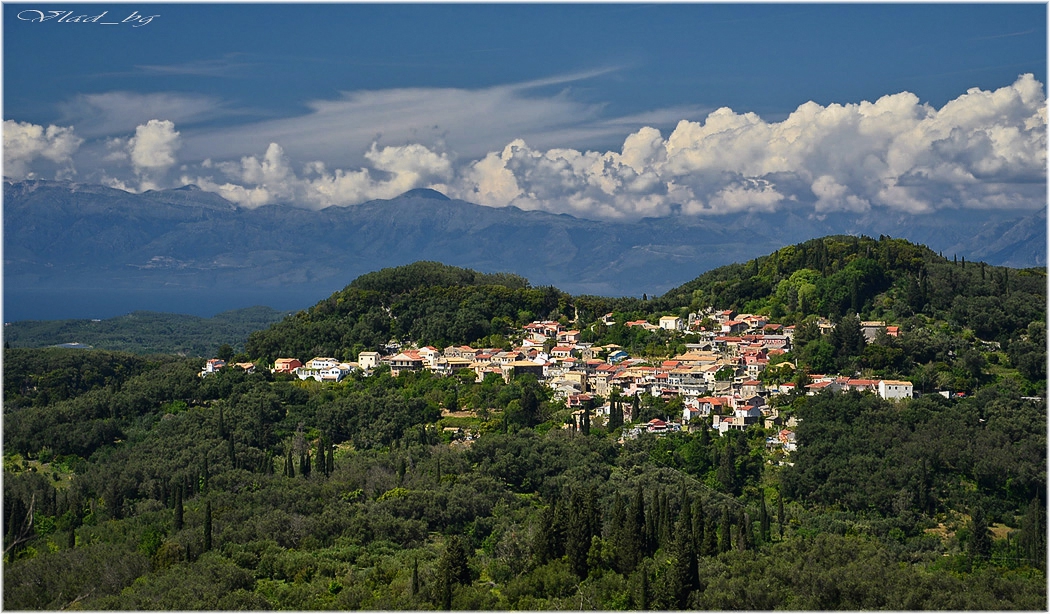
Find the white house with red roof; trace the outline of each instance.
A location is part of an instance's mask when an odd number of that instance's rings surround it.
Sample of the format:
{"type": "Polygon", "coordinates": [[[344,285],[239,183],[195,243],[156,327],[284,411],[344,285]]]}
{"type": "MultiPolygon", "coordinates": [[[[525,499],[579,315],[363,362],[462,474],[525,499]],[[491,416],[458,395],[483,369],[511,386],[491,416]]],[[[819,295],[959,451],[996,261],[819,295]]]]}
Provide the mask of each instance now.
{"type": "Polygon", "coordinates": [[[417,350],[406,350],[390,358],[391,373],[395,378],[405,371],[418,371],[423,369],[425,361],[417,350]]]}

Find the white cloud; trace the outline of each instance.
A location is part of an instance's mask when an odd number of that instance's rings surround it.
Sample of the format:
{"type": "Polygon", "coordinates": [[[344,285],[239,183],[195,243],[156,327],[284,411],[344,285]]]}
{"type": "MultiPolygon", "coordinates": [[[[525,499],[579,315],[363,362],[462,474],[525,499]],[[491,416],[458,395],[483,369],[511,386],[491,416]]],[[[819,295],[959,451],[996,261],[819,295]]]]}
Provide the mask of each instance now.
{"type": "MultiPolygon", "coordinates": [[[[516,139],[524,139],[534,146],[549,147],[609,142],[622,137],[624,131],[641,127],[648,121],[669,121],[669,111],[661,110],[633,117],[609,119],[602,117],[603,105],[575,100],[568,90],[550,92],[551,88],[594,77],[607,71],[592,72],[477,89],[453,88],[405,88],[341,92],[337,98],[307,101],[308,114],[253,122],[223,129],[213,127],[187,133],[185,154],[198,158],[230,158],[265,149],[270,142],[278,142],[289,156],[298,159],[323,159],[331,166],[348,168],[367,163],[361,155],[373,141],[393,145],[419,144],[432,150],[454,151],[460,159],[478,159],[516,139]]],[[[690,108],[678,107],[675,112],[690,113],[690,108]]]]}
{"type": "Polygon", "coordinates": [[[166,172],[177,163],[176,154],[181,145],[180,136],[172,121],[152,119],[136,128],[135,134],[126,142],[126,149],[132,168],[140,183],[139,190],[161,189],[166,172]]]}
{"type": "Polygon", "coordinates": [[[231,112],[216,98],[204,95],[173,92],[143,93],[117,91],[93,94],[81,94],[59,105],[63,123],[74,123],[86,137],[113,136],[126,133],[154,118],[163,118],[176,123],[182,124],[214,118],[231,112]]]}
{"type": "Polygon", "coordinates": [[[46,128],[30,123],[5,120],[3,124],[3,150],[4,176],[16,179],[30,178],[36,175],[29,170],[31,165],[37,158],[43,158],[59,165],[58,176],[67,176],[75,173],[72,162],[72,156],[84,141],[74,133],[73,127],[63,127],[50,125],[46,128]]]}
{"type": "MultiPolygon", "coordinates": [[[[137,125],[134,136],[97,141],[79,159],[130,165],[142,189],[164,183],[165,176],[181,158],[181,181],[212,190],[244,206],[284,203],[313,209],[392,197],[416,187],[434,187],[451,196],[490,206],[514,206],[591,218],[624,219],[666,215],[676,210],[697,216],[794,208],[804,211],[867,211],[877,208],[916,213],[948,208],[1034,208],[1046,206],[1047,107],[1044,86],[1028,74],[995,91],[972,89],[937,109],[907,91],[853,104],[802,104],[781,121],[769,122],[754,114],[720,107],[701,118],[667,122],[666,110],[624,118],[602,119],[600,105],[579,103],[564,93],[537,96],[537,88],[583,77],[571,75],[563,78],[482,89],[408,89],[348,93],[335,100],[312,102],[310,114],[210,132],[177,131],[169,116],[137,125]],[[606,139],[629,131],[618,148],[583,149],[573,139],[606,139]],[[659,126],[638,124],[640,118],[658,119],[659,126]]],[[[5,122],[5,164],[24,175],[38,157],[69,162],[81,141],[71,129],[5,122]]],[[[131,183],[131,177],[107,178],[109,182],[131,183]]]]}
{"type": "Polygon", "coordinates": [[[182,184],[193,183],[205,190],[212,191],[242,206],[251,207],[281,203],[316,209],[332,206],[359,204],[368,200],[392,198],[411,189],[433,184],[451,178],[452,167],[447,155],[434,152],[420,145],[380,148],[374,143],[364,156],[372,163],[373,169],[346,170],[340,169],[329,171],[323,162],[315,161],[305,164],[301,175],[295,173],[282,147],[271,142],[262,158],[247,156],[235,163],[200,164],[202,173],[215,166],[225,174],[228,181],[220,183],[211,176],[200,175],[195,177],[186,174],[181,177],[182,184]]]}
{"type": "Polygon", "coordinates": [[[715,110],[703,122],[681,121],[665,140],[654,128],[643,128],[627,136],[620,152],[584,152],[562,149],[532,150],[521,139],[465,168],[453,190],[457,196],[496,206],[514,205],[591,217],[626,218],[666,214],[672,204],[681,204],[685,213],[718,214],[748,210],[767,211],[786,206],[831,210],[864,211],[874,206],[919,213],[947,207],[1045,207],[1047,110],[1042,86],[1030,75],[1021,75],[1014,84],[991,92],[973,89],[939,109],[923,104],[911,92],[889,95],[872,102],[823,106],[809,101],[780,122],[766,122],[753,113],[737,113],[727,108],[715,110]]]}
{"type": "Polygon", "coordinates": [[[137,126],[135,135],[128,141],[128,149],[130,156],[130,160],[136,172],[164,172],[176,163],[175,155],[180,146],[179,132],[175,130],[173,122],[168,120],[159,120],[153,119],[143,125],[137,126]]]}

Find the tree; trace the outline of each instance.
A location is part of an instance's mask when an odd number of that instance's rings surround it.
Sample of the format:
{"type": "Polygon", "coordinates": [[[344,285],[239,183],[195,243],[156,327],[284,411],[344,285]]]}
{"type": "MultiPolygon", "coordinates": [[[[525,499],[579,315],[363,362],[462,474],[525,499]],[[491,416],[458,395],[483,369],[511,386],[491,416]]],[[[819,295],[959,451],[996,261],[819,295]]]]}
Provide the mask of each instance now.
{"type": "Polygon", "coordinates": [[[698,563],[690,526],[691,520],[688,514],[682,513],[677,524],[675,540],[673,551],[675,557],[669,580],[674,595],[679,609],[687,609],[690,593],[698,588],[698,563]]]}
{"type": "Polygon", "coordinates": [[[733,546],[732,541],[732,518],[731,513],[728,507],[723,507],[722,515],[719,533],[719,552],[727,552],[731,550],[733,546]]]}
{"type": "Polygon", "coordinates": [[[1040,569],[1045,569],[1046,565],[1046,510],[1040,499],[1036,497],[1029,502],[1021,524],[1021,534],[1019,538],[1019,546],[1023,557],[1032,565],[1040,569]]]}
{"type": "Polygon", "coordinates": [[[205,505],[205,510],[203,530],[204,544],[204,551],[210,551],[212,547],[212,512],[211,503],[209,500],[205,505]]]}
{"type": "Polygon", "coordinates": [[[623,425],[623,410],[621,404],[621,398],[617,390],[615,388],[610,395],[610,410],[608,422],[608,430],[612,432],[623,425]]]}
{"type": "Polygon", "coordinates": [[[183,489],[181,485],[177,485],[175,489],[174,520],[174,527],[175,531],[179,531],[183,529],[184,521],[183,494],[183,489]]]}
{"type": "Polygon", "coordinates": [[[595,505],[595,494],[592,492],[585,496],[578,491],[574,491],[571,496],[568,512],[568,521],[565,538],[565,549],[570,569],[578,578],[582,579],[586,578],[589,571],[588,555],[592,544],[592,538],[600,528],[595,505]]]}
{"type": "Polygon", "coordinates": [[[778,488],[777,501],[777,517],[779,538],[783,540],[784,534],[785,515],[783,495],[778,488]]]}
{"type": "Polygon", "coordinates": [[[760,493],[760,508],[759,512],[760,532],[760,538],[764,544],[770,542],[770,520],[766,505],[764,493],[760,493]]]}
{"type": "Polygon", "coordinates": [[[318,474],[326,476],[327,474],[327,467],[324,438],[322,437],[318,439],[317,448],[317,453],[315,459],[315,468],[318,474]]]}
{"type": "Polygon", "coordinates": [[[224,342],[219,348],[216,354],[216,357],[224,361],[230,361],[235,354],[235,350],[228,344],[224,342]]]}
{"type": "Polygon", "coordinates": [[[986,560],[990,556],[992,548],[992,542],[990,530],[982,507],[978,506],[972,511],[970,524],[971,536],[967,547],[968,553],[972,559],[986,560]]]}
{"type": "Polygon", "coordinates": [[[442,600],[442,607],[447,610],[451,609],[452,592],[455,585],[469,584],[471,580],[467,550],[462,537],[455,535],[447,537],[445,550],[438,563],[440,588],[442,600]]]}

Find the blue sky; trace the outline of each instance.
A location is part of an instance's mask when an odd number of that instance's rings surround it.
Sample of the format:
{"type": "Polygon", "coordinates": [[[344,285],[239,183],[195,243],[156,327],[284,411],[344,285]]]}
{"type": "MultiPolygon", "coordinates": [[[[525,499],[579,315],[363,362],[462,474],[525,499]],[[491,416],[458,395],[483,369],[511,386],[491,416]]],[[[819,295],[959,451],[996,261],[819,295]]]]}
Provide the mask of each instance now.
{"type": "Polygon", "coordinates": [[[346,206],[426,185],[480,204],[566,212],[583,217],[623,219],[666,214],[675,205],[698,215],[789,207],[864,210],[879,206],[918,214],[952,207],[1027,209],[1045,206],[1047,5],[612,4],[436,5],[379,4],[8,4],[4,4],[4,175],[99,182],[133,191],[195,183],[247,207],[276,203],[307,207],[346,206]],[[66,22],[33,20],[37,11],[72,11],[66,22]],[[102,15],[98,23],[68,23],[72,17],[102,15]]]}

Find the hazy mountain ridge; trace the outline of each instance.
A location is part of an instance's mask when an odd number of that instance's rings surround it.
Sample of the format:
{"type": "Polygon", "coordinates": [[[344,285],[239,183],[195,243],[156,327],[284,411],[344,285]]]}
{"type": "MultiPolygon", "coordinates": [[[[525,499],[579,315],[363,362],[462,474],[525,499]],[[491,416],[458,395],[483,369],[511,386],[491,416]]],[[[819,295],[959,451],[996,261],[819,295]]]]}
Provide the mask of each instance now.
{"type": "Polygon", "coordinates": [[[1006,221],[987,212],[907,216],[833,214],[814,220],[795,212],[749,213],[707,218],[676,216],[625,223],[596,221],[514,208],[493,208],[447,198],[432,190],[414,190],[394,199],[312,211],[279,204],[246,210],[193,186],[134,194],[101,186],[49,181],[5,182],[5,319],[106,316],[138,309],[205,314],[260,303],[285,309],[309,305],[366,272],[421,260],[433,260],[486,272],[508,271],[523,275],[536,285],[554,285],[572,294],[628,295],[659,294],[711,268],[756,257],[788,244],[830,234],[885,234],[924,243],[937,250],[1008,266],[1045,266],[1045,211],[1018,215],[1006,221]],[[53,303],[72,291],[95,311],[36,315],[39,303],[53,303]]]}

